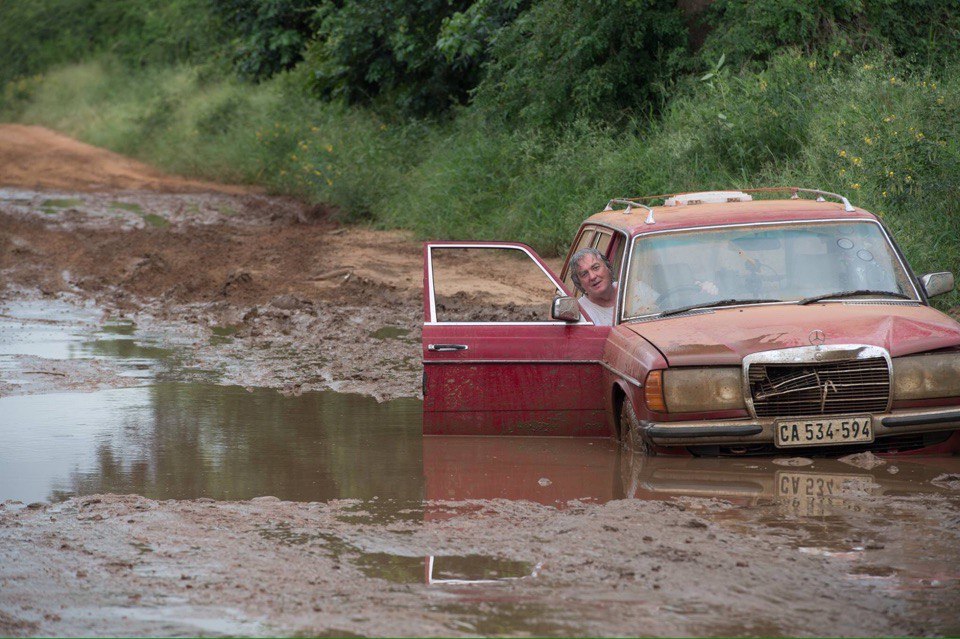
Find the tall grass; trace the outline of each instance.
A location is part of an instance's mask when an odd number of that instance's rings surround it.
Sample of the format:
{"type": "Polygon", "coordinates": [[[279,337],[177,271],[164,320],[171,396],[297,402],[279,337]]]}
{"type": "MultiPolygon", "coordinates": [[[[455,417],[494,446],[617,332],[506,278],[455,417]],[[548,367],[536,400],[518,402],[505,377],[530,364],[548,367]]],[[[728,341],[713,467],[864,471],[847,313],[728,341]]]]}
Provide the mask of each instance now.
{"type": "MultiPolygon", "coordinates": [[[[793,185],[846,193],[853,202],[879,214],[891,228],[917,272],[960,268],[960,65],[937,73],[905,69],[880,54],[833,66],[815,58],[788,52],[777,57],[762,72],[721,72],[705,81],[690,79],[678,87],[661,118],[616,129],[578,121],[558,131],[511,130],[466,108],[446,122],[389,121],[371,111],[321,103],[302,97],[296,71],[255,86],[221,78],[213,65],[147,69],[134,74],[106,59],[64,68],[37,79],[6,85],[0,116],[47,125],[180,173],[234,182],[248,182],[337,207],[343,218],[412,229],[425,238],[519,239],[546,253],[564,252],[579,222],[614,197],[689,190],[793,185]]],[[[960,305],[960,296],[956,292],[937,301],[943,307],[960,305]]]]}

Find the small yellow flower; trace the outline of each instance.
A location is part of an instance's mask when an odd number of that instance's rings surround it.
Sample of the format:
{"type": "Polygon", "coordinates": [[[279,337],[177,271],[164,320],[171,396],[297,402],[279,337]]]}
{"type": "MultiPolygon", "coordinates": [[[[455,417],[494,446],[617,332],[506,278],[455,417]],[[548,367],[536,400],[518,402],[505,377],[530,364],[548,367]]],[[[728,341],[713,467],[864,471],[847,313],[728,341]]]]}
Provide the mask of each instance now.
{"type": "Polygon", "coordinates": [[[840,55],[840,51],[838,50],[834,50],[832,55],[833,55],[834,58],[838,57],[840,55]]]}
{"type": "Polygon", "coordinates": [[[889,79],[890,84],[896,84],[897,82],[897,78],[894,76],[889,79]]]}
{"type": "Polygon", "coordinates": [[[333,146],[329,144],[325,146],[325,148],[328,153],[332,153],[333,151],[333,146]]]}
{"type": "Polygon", "coordinates": [[[888,196],[887,190],[886,192],[885,189],[882,193],[882,197],[885,198],[888,196]]]}
{"type": "Polygon", "coordinates": [[[905,178],[905,181],[909,183],[910,182],[912,182],[912,178],[913,179],[911,175],[907,175],[905,178]]]}
{"type": "Polygon", "coordinates": [[[888,177],[894,177],[895,174],[894,171],[889,171],[888,173],[888,177]]]}
{"type": "Polygon", "coordinates": [[[873,69],[874,68],[873,65],[869,64],[865,64],[863,67],[863,70],[867,70],[868,71],[873,69]]]}
{"type": "Polygon", "coordinates": [[[844,176],[846,172],[847,171],[843,168],[841,168],[838,172],[838,173],[840,176],[844,176]]]}
{"type": "Polygon", "coordinates": [[[940,105],[944,104],[944,100],[945,101],[943,97],[938,97],[936,101],[937,104],[940,105]]]}
{"type": "Polygon", "coordinates": [[[915,137],[917,141],[921,141],[924,139],[924,135],[922,132],[918,132],[915,137]]]}
{"type": "Polygon", "coordinates": [[[855,167],[856,166],[861,166],[862,164],[862,158],[858,157],[853,157],[851,160],[855,167]]]}
{"type": "Polygon", "coordinates": [[[839,157],[846,157],[847,154],[846,151],[841,149],[838,153],[839,157]]]}
{"type": "Polygon", "coordinates": [[[872,145],[873,143],[873,142],[872,138],[868,137],[866,137],[865,136],[864,141],[867,145],[872,145]]]}
{"type": "Polygon", "coordinates": [[[851,186],[851,188],[855,190],[859,190],[861,187],[862,186],[858,183],[853,183],[851,186]]]}
{"type": "Polygon", "coordinates": [[[815,60],[810,60],[812,61],[808,62],[808,68],[812,70],[816,68],[817,64],[815,60]]]}

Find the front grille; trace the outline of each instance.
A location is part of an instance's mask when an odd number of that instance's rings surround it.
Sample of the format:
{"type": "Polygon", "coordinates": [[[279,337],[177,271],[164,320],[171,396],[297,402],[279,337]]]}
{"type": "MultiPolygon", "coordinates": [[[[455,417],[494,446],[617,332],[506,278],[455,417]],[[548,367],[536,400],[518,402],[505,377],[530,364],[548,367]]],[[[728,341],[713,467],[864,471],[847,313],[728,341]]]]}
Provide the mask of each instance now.
{"type": "Polygon", "coordinates": [[[887,408],[890,389],[889,369],[885,358],[879,357],[822,363],[782,364],[755,363],[749,366],[748,375],[751,394],[757,417],[776,417],[855,414],[881,412],[887,408]]]}

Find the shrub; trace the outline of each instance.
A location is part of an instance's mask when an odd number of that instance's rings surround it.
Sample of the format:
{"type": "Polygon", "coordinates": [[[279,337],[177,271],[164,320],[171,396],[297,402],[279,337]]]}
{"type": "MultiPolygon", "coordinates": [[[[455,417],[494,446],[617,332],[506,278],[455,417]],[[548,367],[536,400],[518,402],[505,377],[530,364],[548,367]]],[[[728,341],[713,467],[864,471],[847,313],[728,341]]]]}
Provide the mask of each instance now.
{"type": "Polygon", "coordinates": [[[501,31],[493,41],[485,77],[476,94],[476,104],[490,116],[502,116],[523,126],[536,127],[551,126],[583,118],[616,121],[649,111],[650,104],[663,99],[665,87],[683,66],[686,56],[687,31],[680,12],[673,3],[659,0],[617,0],[613,2],[566,0],[541,0],[501,31]]]}

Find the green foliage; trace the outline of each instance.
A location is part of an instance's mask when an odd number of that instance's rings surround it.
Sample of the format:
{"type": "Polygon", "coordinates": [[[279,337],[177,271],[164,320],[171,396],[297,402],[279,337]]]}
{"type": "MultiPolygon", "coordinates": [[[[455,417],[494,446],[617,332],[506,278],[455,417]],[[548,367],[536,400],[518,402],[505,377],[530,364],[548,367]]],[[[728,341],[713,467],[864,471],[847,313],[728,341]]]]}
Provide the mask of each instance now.
{"type": "Polygon", "coordinates": [[[31,2],[0,1],[0,40],[4,45],[0,50],[0,83],[4,84],[17,78],[35,75],[55,65],[83,60],[99,52],[110,51],[119,59],[131,65],[162,64],[180,61],[196,61],[207,55],[217,44],[219,24],[208,7],[206,0],[115,0],[108,2],[100,0],[39,0],[31,2]]]}
{"type": "Polygon", "coordinates": [[[290,69],[302,59],[303,50],[316,27],[314,17],[317,0],[211,0],[214,8],[236,35],[230,46],[234,64],[241,77],[259,80],[268,78],[281,71],[290,69]]]}
{"type": "Polygon", "coordinates": [[[960,51],[960,6],[953,0],[770,0],[761,3],[748,0],[717,0],[710,5],[708,19],[714,29],[706,40],[702,53],[704,60],[711,61],[724,54],[736,65],[752,60],[768,60],[784,47],[795,47],[809,54],[819,52],[825,56],[851,55],[879,48],[886,48],[899,57],[913,58],[924,64],[942,64],[960,51]]]}
{"type": "Polygon", "coordinates": [[[476,94],[476,104],[490,116],[498,116],[533,127],[548,126],[581,118],[615,121],[644,112],[651,101],[662,100],[673,76],[682,68],[686,57],[687,32],[681,15],[674,3],[661,0],[616,0],[612,1],[540,0],[499,33],[493,43],[485,77],[476,94]]]}
{"type": "Polygon", "coordinates": [[[385,103],[405,114],[422,115],[437,113],[465,100],[468,92],[478,82],[479,66],[476,58],[467,55],[448,43],[444,52],[436,46],[446,20],[471,6],[467,0],[428,0],[412,3],[401,0],[361,0],[338,6],[330,2],[318,8],[316,40],[309,45],[305,53],[305,67],[310,75],[310,85],[315,94],[325,99],[341,99],[350,104],[385,103]],[[458,53],[447,59],[453,49],[458,53]]]}

